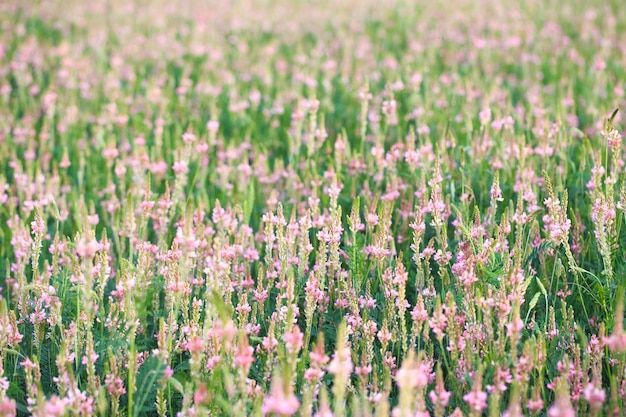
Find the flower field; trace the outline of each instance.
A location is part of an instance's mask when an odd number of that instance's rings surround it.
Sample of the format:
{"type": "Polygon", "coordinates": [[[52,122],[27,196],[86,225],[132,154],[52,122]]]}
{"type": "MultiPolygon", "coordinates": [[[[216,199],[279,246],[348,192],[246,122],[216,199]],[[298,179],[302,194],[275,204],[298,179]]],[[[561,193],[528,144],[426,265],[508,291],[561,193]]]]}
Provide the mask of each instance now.
{"type": "Polygon", "coordinates": [[[626,123],[626,13],[618,0],[461,0],[457,2],[402,0],[96,0],[0,1],[0,416],[397,416],[621,416],[626,414],[626,333],[624,329],[624,290],[626,286],[626,177],[622,137],[626,123]]]}

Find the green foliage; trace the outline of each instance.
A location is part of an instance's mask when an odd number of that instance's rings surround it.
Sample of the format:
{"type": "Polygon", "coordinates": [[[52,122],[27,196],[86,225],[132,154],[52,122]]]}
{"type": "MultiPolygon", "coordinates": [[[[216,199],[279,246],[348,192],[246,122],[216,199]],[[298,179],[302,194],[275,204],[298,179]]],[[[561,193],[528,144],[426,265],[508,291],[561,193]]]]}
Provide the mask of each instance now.
{"type": "MultiPolygon", "coordinates": [[[[151,356],[138,368],[137,383],[137,390],[134,394],[134,407],[132,411],[133,417],[148,415],[155,409],[155,404],[156,392],[159,384],[158,381],[163,377],[165,366],[159,358],[151,356]]],[[[175,382],[169,382],[174,386],[175,382]]]]}

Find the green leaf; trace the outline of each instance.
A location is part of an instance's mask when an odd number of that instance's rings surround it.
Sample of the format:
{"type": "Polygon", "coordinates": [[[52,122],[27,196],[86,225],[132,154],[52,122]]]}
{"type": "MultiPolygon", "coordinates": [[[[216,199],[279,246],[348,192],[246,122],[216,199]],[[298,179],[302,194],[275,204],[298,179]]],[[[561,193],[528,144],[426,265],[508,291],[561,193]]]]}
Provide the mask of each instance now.
{"type": "Polygon", "coordinates": [[[254,180],[251,180],[248,188],[247,199],[243,204],[244,223],[248,225],[249,224],[253,208],[254,208],[255,194],[254,180]]]}
{"type": "Polygon", "coordinates": [[[539,287],[541,292],[547,300],[547,292],[545,287],[541,281],[538,277],[536,277],[536,281],[539,287]]]}
{"type": "Polygon", "coordinates": [[[184,388],[182,383],[177,379],[173,376],[166,380],[168,384],[172,386],[173,389],[181,394],[184,394],[184,388]]]}
{"type": "Polygon", "coordinates": [[[164,376],[165,365],[155,356],[152,356],[142,364],[137,375],[138,388],[134,395],[134,406],[131,414],[135,417],[139,416],[141,412],[151,408],[154,404],[157,388],[157,381],[164,376]]]}
{"type": "Polygon", "coordinates": [[[541,295],[538,291],[531,300],[529,304],[529,306],[528,315],[533,310],[537,303],[539,298],[541,295]]]}

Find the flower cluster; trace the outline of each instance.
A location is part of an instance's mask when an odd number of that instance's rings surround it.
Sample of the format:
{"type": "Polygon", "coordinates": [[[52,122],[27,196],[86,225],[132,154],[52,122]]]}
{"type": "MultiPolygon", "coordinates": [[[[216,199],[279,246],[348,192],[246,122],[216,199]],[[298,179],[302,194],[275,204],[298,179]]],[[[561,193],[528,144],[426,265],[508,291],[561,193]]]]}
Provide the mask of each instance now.
{"type": "Polygon", "coordinates": [[[626,12],[615,1],[535,2],[461,0],[457,3],[405,1],[311,2],[159,1],[0,2],[0,416],[189,416],[228,415],[304,416],[623,415],[626,411],[626,338],[623,295],[626,270],[626,179],[620,113],[603,114],[626,105],[626,12]]]}

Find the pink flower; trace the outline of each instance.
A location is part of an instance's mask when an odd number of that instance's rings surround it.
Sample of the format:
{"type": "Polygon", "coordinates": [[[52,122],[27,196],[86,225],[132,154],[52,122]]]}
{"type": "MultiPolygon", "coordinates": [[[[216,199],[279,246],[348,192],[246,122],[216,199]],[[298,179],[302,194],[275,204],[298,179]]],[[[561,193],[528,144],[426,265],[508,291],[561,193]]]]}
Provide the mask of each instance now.
{"type": "Polygon", "coordinates": [[[323,344],[318,343],[315,349],[315,350],[310,352],[309,355],[313,364],[318,366],[322,366],[329,362],[329,358],[326,354],[325,356],[324,348],[323,344]]]}
{"type": "Polygon", "coordinates": [[[386,328],[382,328],[378,333],[377,336],[381,343],[387,342],[391,340],[392,339],[392,335],[390,331],[386,328]]]}
{"type": "Polygon", "coordinates": [[[49,417],[61,416],[65,414],[66,401],[61,399],[57,395],[53,395],[46,403],[44,407],[45,415],[49,417]]]}
{"type": "Polygon", "coordinates": [[[67,155],[64,155],[63,158],[59,164],[59,167],[62,168],[67,168],[72,165],[67,155]]]}
{"type": "Polygon", "coordinates": [[[438,406],[444,408],[448,406],[449,400],[451,396],[451,392],[446,391],[444,387],[438,387],[429,393],[429,397],[435,406],[438,406]]]}
{"type": "Polygon", "coordinates": [[[442,307],[438,305],[431,319],[429,319],[428,323],[433,332],[436,336],[438,340],[442,340],[444,335],[444,331],[447,325],[447,318],[443,312],[442,307]]]}
{"type": "Polygon", "coordinates": [[[286,347],[289,353],[296,353],[302,348],[304,335],[297,326],[294,326],[291,332],[284,335],[283,338],[286,344],[286,347]]]}
{"type": "Polygon", "coordinates": [[[515,319],[514,319],[508,324],[507,325],[507,336],[510,337],[517,335],[523,330],[524,326],[524,325],[523,321],[519,318],[515,319]]]}
{"type": "Polygon", "coordinates": [[[206,383],[200,383],[200,384],[197,390],[195,391],[194,396],[194,404],[202,404],[207,401],[209,397],[207,388],[206,383]]]}
{"type": "Polygon", "coordinates": [[[215,120],[211,120],[207,122],[206,127],[210,133],[214,134],[218,131],[219,127],[219,121],[215,120]]]}
{"type": "Polygon", "coordinates": [[[325,190],[327,195],[328,195],[332,198],[337,198],[343,188],[343,184],[336,184],[336,183],[331,185],[325,190]]]}
{"type": "Polygon", "coordinates": [[[339,351],[335,353],[333,359],[328,366],[328,372],[343,380],[348,378],[353,369],[353,365],[351,357],[350,351],[347,347],[343,352],[339,352],[339,351]]]}
{"type": "Polygon", "coordinates": [[[544,404],[542,400],[540,399],[532,399],[528,401],[527,406],[528,410],[532,413],[534,413],[539,411],[543,409],[544,404]]]}
{"type": "Polygon", "coordinates": [[[99,355],[92,351],[91,355],[88,355],[90,356],[85,355],[81,358],[81,362],[83,365],[87,365],[89,362],[94,363],[96,363],[97,359],[98,359],[99,355]]]}
{"type": "Polygon", "coordinates": [[[609,348],[610,350],[619,353],[626,351],[626,333],[617,331],[618,332],[611,335],[603,339],[605,343],[609,348]]]}
{"type": "Polygon", "coordinates": [[[479,112],[479,119],[482,126],[487,125],[491,120],[492,114],[490,108],[486,108],[479,112]]]}
{"type": "Polygon", "coordinates": [[[44,221],[41,217],[37,216],[36,215],[35,220],[34,219],[31,223],[32,234],[35,235],[44,235],[46,231],[46,225],[44,221]]]}
{"type": "Polygon", "coordinates": [[[547,413],[548,417],[576,417],[576,410],[572,407],[568,390],[568,381],[560,379],[553,383],[556,387],[556,397],[555,401],[551,407],[549,408],[547,413]]]}
{"type": "Polygon", "coordinates": [[[601,136],[602,136],[606,139],[608,144],[611,149],[616,149],[620,146],[622,138],[621,134],[613,127],[611,126],[606,130],[608,131],[601,131],[601,136]]]}
{"type": "Polygon", "coordinates": [[[247,338],[244,338],[242,343],[240,343],[238,348],[237,353],[234,358],[235,364],[242,369],[247,372],[250,368],[254,360],[254,350],[248,343],[247,338]]]}
{"type": "Polygon", "coordinates": [[[308,368],[304,373],[304,378],[308,381],[315,381],[319,380],[323,377],[325,373],[322,369],[318,368],[308,368]]]}
{"type": "Polygon", "coordinates": [[[76,250],[78,256],[82,258],[86,258],[90,259],[94,257],[97,251],[101,250],[101,244],[94,239],[88,240],[84,238],[78,242],[76,250]]]}
{"type": "Polygon", "coordinates": [[[191,340],[187,342],[187,349],[192,355],[195,354],[201,353],[203,349],[204,344],[203,340],[200,336],[196,335],[191,340]]]}
{"type": "Polygon", "coordinates": [[[16,415],[16,403],[13,399],[6,397],[4,397],[0,399],[0,414],[1,416],[10,417],[15,417],[16,415]]]}
{"type": "Polygon", "coordinates": [[[298,411],[300,404],[298,400],[293,393],[285,393],[283,389],[283,384],[278,381],[273,382],[270,396],[266,397],[264,400],[261,411],[265,415],[272,413],[282,416],[289,416],[293,415],[298,411]]]}
{"type": "Polygon", "coordinates": [[[164,161],[159,161],[152,163],[149,168],[152,173],[156,175],[162,175],[166,173],[168,166],[166,162],[164,161]]]}
{"type": "Polygon", "coordinates": [[[584,397],[589,403],[590,408],[593,410],[599,410],[605,402],[606,398],[606,394],[605,390],[594,386],[591,382],[586,387],[583,392],[584,397]]]}
{"type": "Polygon", "coordinates": [[[177,175],[184,174],[188,173],[189,170],[187,162],[183,160],[174,163],[172,169],[177,175]]]}
{"type": "Polygon", "coordinates": [[[214,368],[221,360],[221,356],[217,355],[214,355],[208,359],[206,364],[206,368],[210,370],[214,368]]]}
{"type": "Polygon", "coordinates": [[[569,404],[565,405],[557,403],[549,408],[547,413],[548,417],[576,417],[576,411],[569,404]]]}
{"type": "Polygon", "coordinates": [[[463,396],[463,400],[469,405],[471,411],[477,413],[481,413],[487,406],[487,393],[483,391],[473,390],[463,396]]]}
{"type": "Polygon", "coordinates": [[[122,379],[116,376],[110,374],[106,376],[105,380],[105,384],[107,387],[107,391],[114,397],[119,397],[127,392],[126,391],[122,379]]]}
{"type": "Polygon", "coordinates": [[[269,352],[278,346],[278,341],[275,337],[271,336],[267,336],[265,337],[264,337],[261,344],[264,349],[269,352]]]}
{"type": "Polygon", "coordinates": [[[187,132],[182,135],[182,138],[185,143],[192,143],[196,141],[196,137],[193,133],[187,132]]]}
{"type": "Polygon", "coordinates": [[[370,365],[366,366],[357,366],[355,369],[355,373],[360,376],[365,376],[369,375],[372,371],[372,366],[370,365]]]}
{"type": "Polygon", "coordinates": [[[103,150],[102,154],[104,158],[111,160],[115,159],[119,154],[119,152],[117,148],[113,147],[109,147],[104,150],[103,150]]]}
{"type": "Polygon", "coordinates": [[[401,388],[405,387],[412,388],[422,388],[426,387],[429,381],[430,367],[424,363],[407,363],[406,360],[396,374],[396,384],[401,388]]]}

